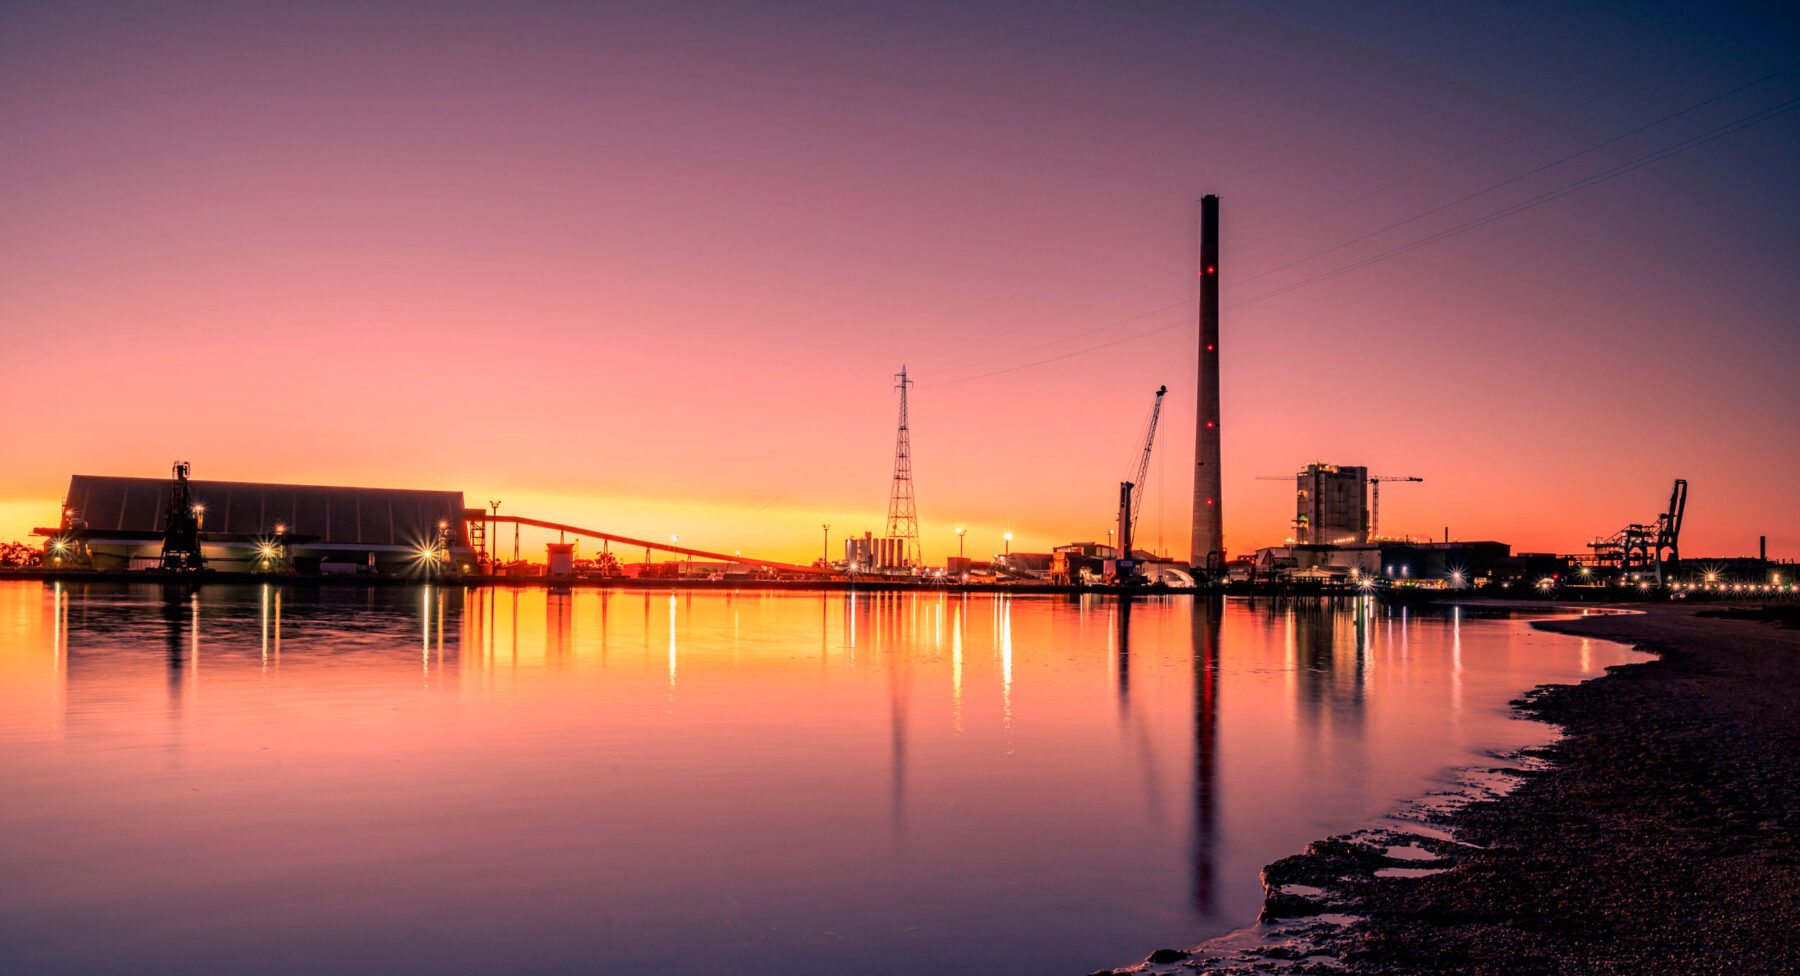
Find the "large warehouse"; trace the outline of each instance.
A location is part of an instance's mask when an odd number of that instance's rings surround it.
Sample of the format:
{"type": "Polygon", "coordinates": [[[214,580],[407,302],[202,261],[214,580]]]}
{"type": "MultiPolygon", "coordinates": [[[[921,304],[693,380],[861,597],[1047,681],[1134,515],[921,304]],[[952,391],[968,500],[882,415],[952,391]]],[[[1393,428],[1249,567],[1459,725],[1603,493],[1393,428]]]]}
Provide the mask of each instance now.
{"type": "MultiPolygon", "coordinates": [[[[462,492],[188,480],[185,485],[200,527],[200,544],[207,568],[226,572],[290,568],[304,572],[418,573],[442,537],[450,543],[443,555],[459,571],[474,564],[474,552],[468,545],[462,492]]],[[[172,488],[170,479],[75,475],[70,480],[60,527],[39,531],[74,553],[84,541],[88,559],[96,569],[153,568],[160,559],[172,488]]]]}

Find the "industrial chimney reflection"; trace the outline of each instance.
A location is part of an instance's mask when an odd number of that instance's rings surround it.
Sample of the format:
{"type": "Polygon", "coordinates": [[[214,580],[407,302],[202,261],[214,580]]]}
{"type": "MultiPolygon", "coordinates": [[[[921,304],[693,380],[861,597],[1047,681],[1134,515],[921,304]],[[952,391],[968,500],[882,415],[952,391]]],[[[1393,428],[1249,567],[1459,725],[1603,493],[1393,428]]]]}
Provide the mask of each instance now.
{"type": "Polygon", "coordinates": [[[1194,723],[1193,824],[1191,847],[1192,874],[1191,905],[1196,915],[1211,918],[1216,912],[1217,771],[1220,634],[1224,606],[1218,599],[1195,597],[1190,614],[1192,653],[1194,723]]]}

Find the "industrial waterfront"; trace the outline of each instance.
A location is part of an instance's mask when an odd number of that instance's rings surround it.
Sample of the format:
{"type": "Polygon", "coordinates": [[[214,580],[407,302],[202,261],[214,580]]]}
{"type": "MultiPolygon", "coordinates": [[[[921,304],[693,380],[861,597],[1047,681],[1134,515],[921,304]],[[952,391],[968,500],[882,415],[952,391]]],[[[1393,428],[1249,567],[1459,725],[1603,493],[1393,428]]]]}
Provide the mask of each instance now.
{"type": "Polygon", "coordinates": [[[1311,3],[232,4],[0,3],[0,347],[9,370],[0,460],[0,976],[665,973],[729,976],[1599,976],[1800,974],[1800,452],[1785,448],[1799,404],[1800,5],[1311,3]]]}
{"type": "Polygon", "coordinates": [[[1510,716],[1506,702],[1537,683],[1577,681],[1641,656],[1617,644],[1538,633],[1504,610],[1384,607],[1371,600],[1212,603],[1185,595],[1153,597],[575,590],[524,588],[67,584],[0,581],[0,761],[15,798],[0,817],[8,836],[36,839],[0,848],[0,968],[91,973],[404,968],[440,972],[628,970],[670,965],[701,973],[1089,972],[1252,923],[1263,901],[1258,868],[1317,837],[1363,825],[1440,786],[1442,771],[1550,739],[1551,729],[1510,716]]]}
{"type": "MultiPolygon", "coordinates": [[[[1171,590],[1313,592],[1520,590],[1548,595],[1567,587],[1627,600],[1754,594],[1793,597],[1800,580],[1793,561],[1770,562],[1764,535],[1755,558],[1683,559],[1681,540],[1688,507],[1688,479],[1674,478],[1668,504],[1651,520],[1596,535],[1579,553],[1517,553],[1503,541],[1453,539],[1446,525],[1441,539],[1381,532],[1381,485],[1424,483],[1421,475],[1372,474],[1366,466],[1311,461],[1293,475],[1295,511],[1282,542],[1233,555],[1225,544],[1220,273],[1223,254],[1219,195],[1199,199],[1195,362],[1195,416],[1188,555],[1145,547],[1139,530],[1168,386],[1159,385],[1117,493],[1118,505],[1105,540],[1072,541],[1045,552],[1013,552],[1011,531],[992,557],[968,557],[964,528],[956,528],[957,554],[934,564],[925,555],[916,499],[909,400],[915,383],[904,364],[892,377],[898,403],[885,528],[843,538],[843,559],[832,559],[830,522],[820,522],[823,552],[809,564],[682,544],[679,534],[651,540],[532,514],[501,513],[502,500],[471,508],[463,491],[196,480],[189,461],[172,462],[168,479],[74,474],[52,524],[35,527],[41,549],[15,544],[5,553],[7,567],[36,569],[48,579],[87,572],[151,574],[144,578],[265,577],[366,577],[488,582],[542,579],[554,585],[627,579],[743,583],[781,581],[943,585],[1158,592],[1171,590]],[[525,558],[521,532],[556,532],[541,561],[525,558]],[[506,527],[512,528],[511,559],[505,558],[506,527]],[[584,539],[600,551],[578,552],[584,539]]],[[[1263,475],[1254,480],[1287,481],[1287,475],[1263,475]]]]}

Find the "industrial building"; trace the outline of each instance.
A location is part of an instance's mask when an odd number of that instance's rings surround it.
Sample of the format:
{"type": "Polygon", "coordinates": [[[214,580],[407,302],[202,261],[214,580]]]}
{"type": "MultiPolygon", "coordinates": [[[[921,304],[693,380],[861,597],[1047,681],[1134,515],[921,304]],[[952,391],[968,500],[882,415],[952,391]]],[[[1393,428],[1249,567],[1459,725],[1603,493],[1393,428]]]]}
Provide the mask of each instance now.
{"type": "MultiPolygon", "coordinates": [[[[1051,554],[1046,577],[1051,583],[1074,585],[1119,581],[1119,550],[1113,546],[1092,542],[1080,542],[1055,547],[1051,554]]],[[[1179,587],[1193,587],[1196,581],[1185,564],[1146,550],[1134,548],[1131,553],[1131,571],[1136,582],[1179,587]]]]}
{"type": "Polygon", "coordinates": [[[851,571],[906,571],[910,569],[908,554],[909,544],[915,547],[917,543],[902,537],[877,538],[870,532],[865,532],[861,537],[851,536],[844,541],[844,568],[851,571]]]}
{"type": "Polygon", "coordinates": [[[1523,571],[1520,561],[1512,556],[1509,544],[1491,541],[1420,542],[1410,541],[1369,541],[1345,544],[1298,544],[1258,549],[1253,565],[1256,576],[1343,582],[1354,577],[1398,581],[1439,581],[1452,585],[1469,584],[1498,576],[1517,576],[1523,571]]]}
{"type": "Polygon", "coordinates": [[[246,572],[295,570],[303,572],[409,574],[426,570],[467,571],[474,567],[476,553],[468,545],[462,492],[187,480],[183,464],[178,481],[148,478],[72,475],[58,527],[37,530],[50,539],[51,560],[109,570],[156,568],[161,563],[168,529],[172,486],[183,485],[198,533],[199,551],[207,569],[246,572]]]}
{"type": "Polygon", "coordinates": [[[1365,466],[1337,466],[1315,461],[1296,474],[1296,510],[1293,539],[1296,545],[1341,545],[1367,543],[1370,537],[1370,517],[1368,503],[1369,475],[1365,466]]]}

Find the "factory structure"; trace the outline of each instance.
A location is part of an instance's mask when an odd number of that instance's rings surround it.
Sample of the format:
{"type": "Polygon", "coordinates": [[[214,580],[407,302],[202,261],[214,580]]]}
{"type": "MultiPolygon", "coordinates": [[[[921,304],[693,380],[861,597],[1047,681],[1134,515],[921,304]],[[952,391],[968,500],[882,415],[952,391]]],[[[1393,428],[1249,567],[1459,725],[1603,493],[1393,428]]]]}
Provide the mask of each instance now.
{"type": "Polygon", "coordinates": [[[1200,200],[1201,268],[1199,274],[1198,337],[1198,373],[1191,544],[1189,566],[1207,579],[1221,579],[1226,565],[1222,526],[1222,467],[1219,310],[1219,197],[1210,194],[1200,200]]]}
{"type": "Polygon", "coordinates": [[[673,536],[666,544],[583,527],[499,512],[499,502],[490,502],[491,509],[465,507],[463,492],[196,480],[186,462],[175,462],[168,479],[73,475],[57,525],[33,530],[46,541],[41,564],[50,569],[399,577],[478,576],[576,576],[740,579],[819,576],[819,568],[681,546],[673,536]],[[557,532],[558,541],[547,544],[542,564],[522,559],[518,542],[521,526],[557,532]],[[591,559],[579,560],[571,538],[597,540],[602,548],[591,559]],[[498,528],[513,526],[513,558],[504,559],[498,528]],[[643,563],[628,563],[619,556],[640,549],[643,563]],[[654,552],[670,553],[674,559],[653,563],[654,552]]]}
{"type": "Polygon", "coordinates": [[[1119,489],[1116,522],[1106,541],[1071,542],[1046,552],[1014,552],[1008,532],[1005,551],[987,558],[964,556],[960,528],[957,554],[930,568],[921,544],[913,482],[906,367],[894,375],[899,413],[885,527],[843,539],[841,560],[832,560],[830,525],[825,523],[825,552],[811,565],[791,564],[649,540],[500,512],[500,501],[469,509],[461,491],[192,480],[186,462],[175,462],[168,479],[73,475],[56,525],[34,530],[46,540],[41,564],[49,569],[335,575],[770,580],[873,577],[894,580],[1174,587],[1308,583],[1328,589],[1372,585],[1462,587],[1529,579],[1540,585],[1616,585],[1656,587],[1788,586],[1764,552],[1755,558],[1684,567],[1679,546],[1688,482],[1676,478],[1666,511],[1590,542],[1587,555],[1515,554],[1502,542],[1415,538],[1383,535],[1380,518],[1382,484],[1422,482],[1419,476],[1372,474],[1366,466],[1310,462],[1293,475],[1295,505],[1288,541],[1228,561],[1222,531],[1222,487],[1219,197],[1210,194],[1200,199],[1196,422],[1191,535],[1185,560],[1139,548],[1136,533],[1166,388],[1159,387],[1119,489]],[[557,532],[540,563],[521,558],[520,527],[557,532]],[[512,524],[512,559],[504,559],[498,529],[512,524]],[[600,543],[584,560],[578,545],[583,539],[600,543]]]}
{"type": "Polygon", "coordinates": [[[1248,568],[1248,576],[1325,583],[1348,583],[1354,580],[1431,581],[1474,585],[1476,581],[1519,570],[1520,565],[1505,543],[1489,541],[1451,541],[1447,532],[1442,542],[1378,536],[1379,487],[1386,481],[1419,482],[1419,477],[1370,475],[1366,466],[1331,465],[1321,461],[1308,464],[1294,475],[1296,509],[1289,543],[1257,550],[1248,568]]]}
{"type": "Polygon", "coordinates": [[[287,570],[318,573],[397,573],[415,568],[424,557],[439,558],[465,569],[473,568],[475,552],[468,544],[462,492],[190,480],[187,465],[178,462],[170,479],[83,475],[71,476],[59,526],[38,531],[50,539],[50,559],[105,570],[209,568],[220,571],[254,572],[287,570]]]}
{"type": "Polygon", "coordinates": [[[1367,468],[1359,466],[1335,466],[1316,462],[1309,465],[1296,476],[1296,514],[1293,524],[1293,542],[1302,545],[1340,545],[1366,543],[1370,537],[1370,516],[1367,500],[1367,468]]]}

